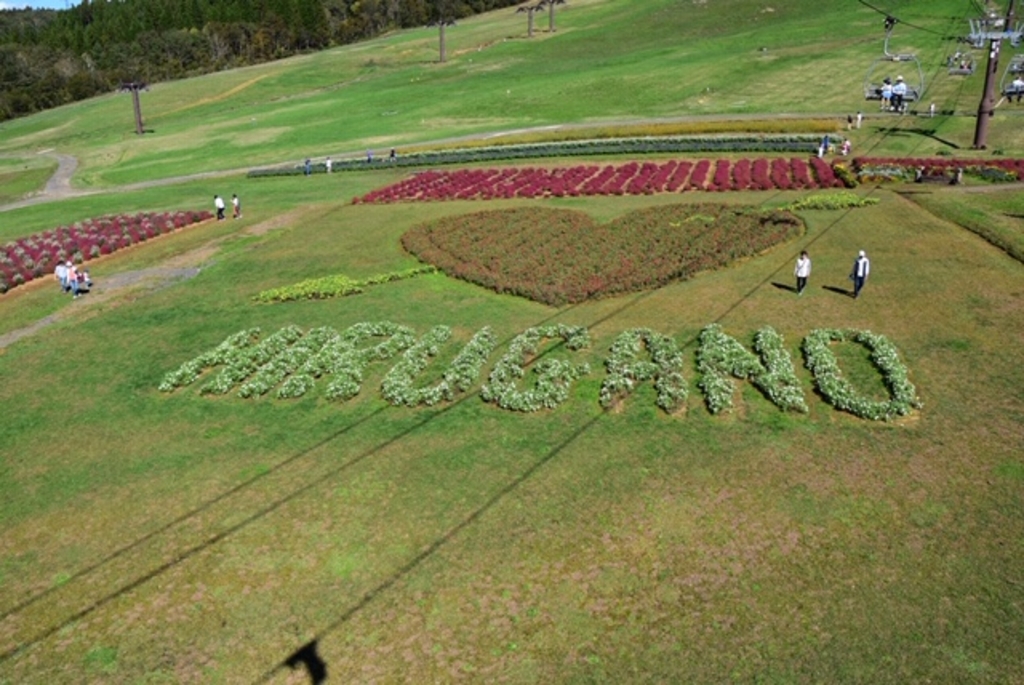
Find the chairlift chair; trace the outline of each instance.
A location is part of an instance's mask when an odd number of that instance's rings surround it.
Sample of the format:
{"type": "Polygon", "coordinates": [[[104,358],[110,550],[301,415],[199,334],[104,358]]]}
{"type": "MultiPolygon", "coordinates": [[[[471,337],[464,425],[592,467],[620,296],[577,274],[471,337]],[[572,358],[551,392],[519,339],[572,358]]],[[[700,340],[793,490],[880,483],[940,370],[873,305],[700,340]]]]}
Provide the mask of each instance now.
{"type": "Polygon", "coordinates": [[[907,91],[903,99],[905,103],[917,101],[922,97],[925,85],[924,74],[920,62],[914,54],[893,53],[889,51],[889,42],[894,26],[898,21],[892,16],[886,18],[885,25],[885,37],[883,47],[883,56],[876,59],[869,68],[865,78],[864,87],[864,95],[866,100],[881,100],[883,80],[887,77],[891,78],[894,71],[912,74],[916,69],[917,81],[905,80],[907,91]]]}
{"type": "Polygon", "coordinates": [[[963,52],[958,51],[947,59],[948,74],[952,76],[970,76],[975,72],[977,63],[976,56],[970,51],[963,52]]]}
{"type": "Polygon", "coordinates": [[[1009,64],[1003,74],[1000,85],[1000,91],[1002,95],[1008,99],[1024,95],[1024,85],[1014,83],[1019,77],[1024,81],[1024,54],[1016,54],[1012,56],[1009,64]]]}

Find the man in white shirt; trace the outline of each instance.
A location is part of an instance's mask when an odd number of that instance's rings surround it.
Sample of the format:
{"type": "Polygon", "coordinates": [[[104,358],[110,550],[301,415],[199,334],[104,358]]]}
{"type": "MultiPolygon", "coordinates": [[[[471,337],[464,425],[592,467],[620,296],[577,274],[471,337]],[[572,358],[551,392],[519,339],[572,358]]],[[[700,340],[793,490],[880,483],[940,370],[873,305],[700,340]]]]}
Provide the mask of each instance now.
{"type": "Polygon", "coordinates": [[[796,263],[794,271],[797,283],[797,294],[801,296],[806,286],[807,280],[811,272],[811,261],[807,252],[802,251],[796,263]]]}
{"type": "Polygon", "coordinates": [[[854,292],[853,297],[857,298],[869,275],[870,271],[870,263],[864,251],[862,249],[854,263],[850,276],[854,283],[854,292]]]}
{"type": "Polygon", "coordinates": [[[64,261],[59,261],[55,269],[54,275],[60,286],[62,292],[67,292],[68,288],[67,276],[68,270],[64,261]]]}
{"type": "Polygon", "coordinates": [[[892,105],[894,110],[901,113],[904,111],[904,102],[907,92],[907,87],[902,76],[897,76],[896,82],[892,85],[892,105]]]}

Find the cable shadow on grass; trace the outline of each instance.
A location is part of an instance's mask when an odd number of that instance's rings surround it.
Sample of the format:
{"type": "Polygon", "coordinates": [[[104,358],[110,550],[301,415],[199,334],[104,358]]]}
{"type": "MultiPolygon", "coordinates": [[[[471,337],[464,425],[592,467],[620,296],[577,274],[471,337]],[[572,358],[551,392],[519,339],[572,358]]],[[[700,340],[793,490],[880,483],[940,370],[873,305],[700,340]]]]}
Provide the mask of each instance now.
{"type": "MultiPolygon", "coordinates": [[[[298,654],[342,626],[377,597],[386,591],[414,570],[464,530],[477,521],[507,496],[528,480],[594,425],[604,414],[600,413],[592,417],[575,430],[565,439],[468,515],[382,582],[364,594],[356,603],[320,632],[312,641],[259,677],[255,682],[260,683],[267,682],[284,668],[293,668],[298,654]]],[[[314,679],[310,669],[311,682],[315,684],[321,682],[314,679]]]]}
{"type": "MultiPolygon", "coordinates": [[[[422,420],[316,478],[246,517],[234,525],[176,553],[173,559],[158,566],[128,582],[19,644],[0,654],[1,663],[24,651],[125,594],[137,588],[271,513],[294,499],[323,485],[377,453],[397,443],[432,421],[479,395],[478,391],[465,395],[452,403],[426,416],[422,420]]],[[[387,411],[391,406],[383,406],[307,448],[286,459],[268,471],[252,477],[156,530],[121,548],[100,561],[77,573],[65,583],[49,588],[0,615],[0,621],[30,607],[60,589],[66,588],[70,582],[77,581],[138,547],[212,507],[234,494],[244,491],[258,481],[327,445],[348,432],[387,411]]],[[[554,312],[541,321],[540,325],[563,316],[581,305],[572,305],[554,312]]],[[[643,293],[639,297],[606,315],[598,323],[616,315],[650,293],[643,293]]],[[[564,345],[560,343],[546,349],[533,358],[531,365],[564,345]]],[[[508,337],[501,344],[507,344],[513,337],[508,337]]]]}
{"type": "MultiPolygon", "coordinates": [[[[364,417],[338,430],[311,446],[294,454],[265,471],[257,474],[241,482],[130,543],[121,547],[99,560],[75,573],[59,585],[55,585],[7,609],[0,613],[0,620],[27,609],[56,591],[96,571],[175,527],[201,514],[230,497],[247,489],[260,481],[305,457],[374,418],[384,411],[387,407],[381,407],[364,417]]],[[[7,655],[0,655],[1,660],[7,655]]]]}

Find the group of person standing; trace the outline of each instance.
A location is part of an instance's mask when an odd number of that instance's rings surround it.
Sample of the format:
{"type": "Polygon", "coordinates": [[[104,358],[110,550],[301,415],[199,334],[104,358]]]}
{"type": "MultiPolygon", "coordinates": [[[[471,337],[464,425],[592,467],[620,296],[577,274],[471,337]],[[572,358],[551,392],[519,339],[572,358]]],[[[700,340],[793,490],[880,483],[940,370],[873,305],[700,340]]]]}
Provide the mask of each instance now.
{"type": "MultiPolygon", "coordinates": [[[[221,196],[218,194],[214,196],[214,204],[216,212],[216,217],[218,221],[225,219],[225,214],[226,206],[225,202],[221,196]]],[[[233,194],[231,201],[233,216],[234,219],[238,219],[242,217],[240,201],[237,194],[233,194]]]]}
{"type": "Polygon", "coordinates": [[[88,270],[79,271],[76,266],[71,260],[64,262],[59,262],[55,268],[54,275],[63,293],[72,293],[73,299],[77,299],[82,292],[87,292],[92,288],[92,283],[88,270]]]}
{"type": "MultiPolygon", "coordinates": [[[[853,264],[849,277],[853,282],[854,287],[853,298],[857,299],[870,273],[870,262],[864,250],[860,250],[853,264]]],[[[812,266],[807,250],[801,252],[796,262],[794,270],[797,294],[802,295],[806,287],[812,266]]]]}

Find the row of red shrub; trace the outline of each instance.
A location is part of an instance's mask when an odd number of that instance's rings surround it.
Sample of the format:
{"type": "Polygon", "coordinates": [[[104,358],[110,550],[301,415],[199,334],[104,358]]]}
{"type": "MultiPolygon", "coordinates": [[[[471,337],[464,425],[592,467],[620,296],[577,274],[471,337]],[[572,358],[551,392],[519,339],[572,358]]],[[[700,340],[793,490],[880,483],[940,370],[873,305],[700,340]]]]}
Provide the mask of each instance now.
{"type": "Polygon", "coordinates": [[[82,221],[69,226],[63,226],[28,236],[0,246],[0,293],[39,277],[52,273],[59,262],[70,261],[78,264],[186,226],[212,218],[212,213],[202,210],[107,216],[82,221]]]}
{"type": "Polygon", "coordinates": [[[465,169],[453,171],[424,171],[399,182],[354,199],[353,203],[383,203],[414,201],[588,196],[593,195],[635,195],[703,190],[708,191],[813,189],[843,186],[828,163],[816,157],[806,161],[798,158],[680,161],[629,163],[618,165],[581,165],[565,168],[514,167],[501,169],[465,169]]]}

